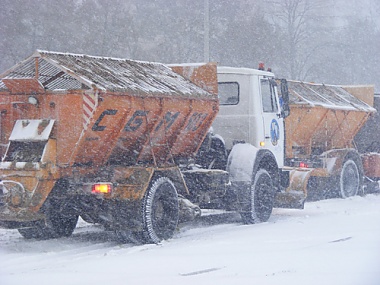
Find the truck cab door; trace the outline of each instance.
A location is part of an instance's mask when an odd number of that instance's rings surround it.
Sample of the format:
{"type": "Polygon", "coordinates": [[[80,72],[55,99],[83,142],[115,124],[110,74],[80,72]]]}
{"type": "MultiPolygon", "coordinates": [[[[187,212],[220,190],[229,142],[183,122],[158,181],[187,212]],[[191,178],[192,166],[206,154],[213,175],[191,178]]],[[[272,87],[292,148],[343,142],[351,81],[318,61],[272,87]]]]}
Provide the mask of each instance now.
{"type": "Polygon", "coordinates": [[[270,150],[275,156],[277,160],[278,166],[281,167],[284,165],[284,120],[281,115],[281,113],[275,80],[271,78],[267,78],[263,76],[259,76],[259,82],[262,105],[262,115],[264,127],[264,132],[265,144],[264,148],[270,150]]]}

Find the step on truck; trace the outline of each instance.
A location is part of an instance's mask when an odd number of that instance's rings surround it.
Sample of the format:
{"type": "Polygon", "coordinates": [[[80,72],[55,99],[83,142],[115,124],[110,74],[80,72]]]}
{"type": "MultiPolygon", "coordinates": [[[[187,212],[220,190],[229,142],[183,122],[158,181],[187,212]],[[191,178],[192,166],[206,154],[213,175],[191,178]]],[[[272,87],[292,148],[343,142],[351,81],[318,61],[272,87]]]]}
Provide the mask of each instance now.
{"type": "Polygon", "coordinates": [[[302,208],[307,192],[290,178],[293,168],[286,166],[284,121],[289,115],[289,94],[286,81],[275,82],[273,73],[251,69],[220,68],[213,64],[167,66],[163,64],[38,50],[31,56],[0,75],[0,150],[2,158],[0,165],[0,227],[17,229],[24,238],[46,239],[70,236],[74,231],[79,216],[87,222],[101,224],[105,229],[114,231],[121,240],[137,240],[148,243],[156,243],[172,237],[179,223],[199,216],[202,208],[222,209],[240,212],[244,223],[254,223],[268,220],[274,206],[302,208]]]}

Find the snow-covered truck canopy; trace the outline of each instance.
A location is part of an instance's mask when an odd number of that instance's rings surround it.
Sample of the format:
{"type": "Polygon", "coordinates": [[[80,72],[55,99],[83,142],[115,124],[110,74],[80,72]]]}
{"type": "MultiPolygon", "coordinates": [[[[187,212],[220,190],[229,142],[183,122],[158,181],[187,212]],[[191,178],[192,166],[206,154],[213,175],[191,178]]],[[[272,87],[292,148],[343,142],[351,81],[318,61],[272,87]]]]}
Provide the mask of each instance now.
{"type": "Polygon", "coordinates": [[[308,83],[296,81],[288,81],[289,97],[291,111],[289,117],[285,119],[286,127],[286,158],[307,156],[320,153],[334,148],[343,148],[352,147],[352,142],[356,134],[367,120],[370,115],[377,111],[372,107],[363,101],[369,102],[373,102],[374,90],[374,86],[343,86],[308,83]],[[357,96],[361,98],[362,100],[358,99],[357,96]]]}
{"type": "Polygon", "coordinates": [[[48,51],[37,50],[33,55],[1,74],[0,90],[8,89],[17,93],[17,88],[12,85],[12,80],[21,79],[37,79],[40,85],[43,90],[65,90],[96,89],[104,91],[111,91],[130,92],[134,94],[156,94],[175,95],[195,97],[203,96],[207,97],[211,95],[203,89],[196,86],[161,63],[156,63],[107,57],[101,57],[77,54],[52,52],[48,51]]]}
{"type": "Polygon", "coordinates": [[[123,59],[53,52],[37,50],[34,54],[0,75],[0,105],[3,125],[1,131],[1,144],[6,145],[15,124],[20,119],[19,124],[28,124],[28,120],[54,120],[54,126],[51,134],[57,141],[57,163],[63,165],[102,165],[110,162],[131,165],[146,163],[164,164],[178,157],[191,155],[198,149],[218,110],[218,101],[216,96],[199,87],[163,64],[123,59]]]}

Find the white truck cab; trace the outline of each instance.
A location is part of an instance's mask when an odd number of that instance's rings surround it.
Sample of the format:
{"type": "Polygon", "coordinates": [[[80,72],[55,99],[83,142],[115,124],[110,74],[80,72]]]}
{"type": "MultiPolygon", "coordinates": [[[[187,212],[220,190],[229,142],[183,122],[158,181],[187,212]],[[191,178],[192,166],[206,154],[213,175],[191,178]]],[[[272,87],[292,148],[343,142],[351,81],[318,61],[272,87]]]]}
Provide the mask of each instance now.
{"type": "Polygon", "coordinates": [[[218,154],[222,153],[219,146],[223,143],[227,157],[226,170],[229,176],[232,192],[236,194],[239,210],[245,223],[250,223],[260,221],[264,221],[268,219],[273,207],[279,207],[302,208],[305,200],[305,194],[301,191],[288,191],[290,172],[289,168],[284,167],[285,161],[285,129],[284,120],[289,114],[289,100],[286,80],[275,80],[274,73],[254,69],[226,67],[217,67],[219,107],[219,112],[213,123],[213,140],[210,144],[213,151],[218,154]]]}
{"type": "Polygon", "coordinates": [[[214,132],[222,136],[225,142],[226,149],[230,151],[235,143],[242,142],[248,143],[259,149],[268,149],[274,154],[279,168],[284,167],[284,117],[281,112],[280,99],[278,95],[277,88],[273,73],[254,69],[226,67],[217,67],[218,79],[218,92],[220,103],[220,108],[219,113],[213,124],[214,132]]]}

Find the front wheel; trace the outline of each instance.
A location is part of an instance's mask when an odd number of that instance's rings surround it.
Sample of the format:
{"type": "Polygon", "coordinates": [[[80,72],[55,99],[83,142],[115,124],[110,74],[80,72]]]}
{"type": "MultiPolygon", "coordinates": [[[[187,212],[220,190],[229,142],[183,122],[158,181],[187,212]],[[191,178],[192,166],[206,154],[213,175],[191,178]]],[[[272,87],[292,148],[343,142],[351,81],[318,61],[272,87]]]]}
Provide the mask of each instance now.
{"type": "Polygon", "coordinates": [[[154,180],[144,197],[142,206],[143,224],[143,233],[144,241],[148,243],[158,243],[172,237],[177,226],[179,217],[179,208],[178,195],[175,186],[169,178],[165,177],[161,177],[155,180],[154,180]]]}
{"type": "Polygon", "coordinates": [[[245,224],[251,224],[255,223],[266,222],[269,218],[272,212],[274,200],[274,191],[273,182],[271,177],[268,172],[264,169],[260,169],[256,174],[252,185],[250,191],[250,202],[246,211],[241,212],[242,219],[245,224]]]}

